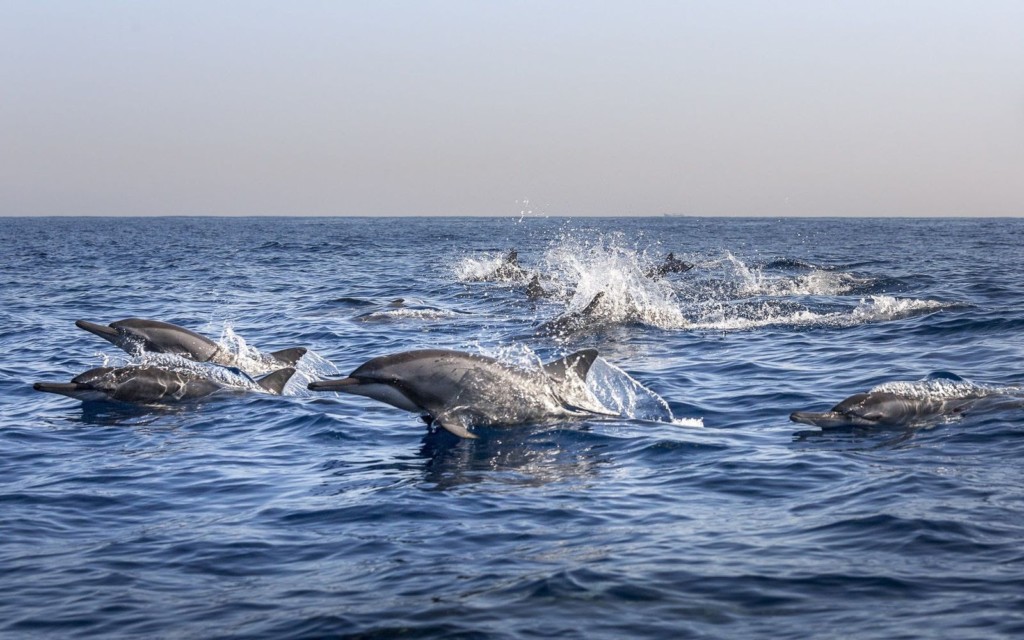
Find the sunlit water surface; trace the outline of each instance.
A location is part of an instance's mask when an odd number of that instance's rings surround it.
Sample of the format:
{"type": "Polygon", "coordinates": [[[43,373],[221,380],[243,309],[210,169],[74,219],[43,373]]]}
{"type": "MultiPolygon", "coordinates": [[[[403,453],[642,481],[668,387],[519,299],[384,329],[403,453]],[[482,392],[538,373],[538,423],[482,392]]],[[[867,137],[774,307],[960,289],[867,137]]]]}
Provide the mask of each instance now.
{"type": "Polygon", "coordinates": [[[970,414],[915,428],[818,431],[788,420],[792,410],[826,410],[844,397],[882,385],[929,394],[980,388],[1014,394],[1024,382],[1024,220],[493,219],[182,219],[0,219],[0,450],[0,635],[7,637],[456,637],[479,638],[764,637],[779,638],[1020,637],[1024,630],[1024,413],[1018,407],[970,414]],[[371,400],[307,391],[307,381],[342,374],[375,356],[427,346],[480,352],[522,367],[592,346],[603,355],[590,387],[619,417],[511,428],[486,427],[473,442],[428,429],[418,417],[371,400]],[[65,381],[90,368],[134,359],[73,325],[78,318],[105,323],[131,316],[165,319],[210,336],[238,354],[309,347],[283,397],[251,391],[158,408],[92,404],[32,391],[35,380],[65,381]],[[535,274],[547,297],[530,301],[523,279],[491,276],[513,247],[528,278],[535,274]],[[643,275],[670,251],[695,267],[656,281],[643,275]],[[551,332],[537,327],[585,308],[599,292],[604,298],[581,321],[551,332]]]}

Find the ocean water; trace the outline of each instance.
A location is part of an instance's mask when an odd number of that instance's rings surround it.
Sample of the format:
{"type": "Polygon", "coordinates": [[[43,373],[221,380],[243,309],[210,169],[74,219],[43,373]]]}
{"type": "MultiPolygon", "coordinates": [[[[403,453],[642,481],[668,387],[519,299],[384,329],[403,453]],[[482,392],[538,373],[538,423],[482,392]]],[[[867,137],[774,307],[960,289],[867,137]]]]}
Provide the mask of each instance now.
{"type": "Polygon", "coordinates": [[[979,392],[1018,396],[1024,384],[1024,220],[742,219],[669,218],[619,219],[0,218],[0,636],[12,638],[624,638],[1009,638],[1024,635],[1024,410],[1011,404],[907,427],[820,431],[788,421],[794,410],[825,410],[851,394],[878,387],[929,395],[979,392]],[[429,430],[418,417],[369,399],[308,391],[308,381],[345,374],[372,357],[427,346],[484,353],[523,368],[591,346],[602,354],[587,384],[614,417],[478,430],[478,441],[429,430]],[[281,397],[241,388],[195,402],[143,407],[83,402],[32,390],[35,381],[65,381],[89,368],[140,361],[74,326],[77,319],[106,323],[133,316],[161,319],[201,332],[242,356],[302,345],[310,349],[281,397]],[[522,280],[492,277],[512,248],[549,295],[531,302],[522,280]],[[643,275],[670,251],[695,267],[656,281],[643,275]],[[601,292],[597,310],[562,331],[537,330],[544,323],[583,309],[601,292]]]}

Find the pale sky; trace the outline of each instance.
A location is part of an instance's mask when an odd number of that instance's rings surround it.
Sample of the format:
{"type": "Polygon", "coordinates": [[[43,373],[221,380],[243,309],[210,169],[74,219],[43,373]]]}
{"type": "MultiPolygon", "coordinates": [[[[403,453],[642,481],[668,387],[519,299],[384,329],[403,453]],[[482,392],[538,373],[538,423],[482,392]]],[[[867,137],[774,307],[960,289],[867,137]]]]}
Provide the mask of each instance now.
{"type": "Polygon", "coordinates": [[[1024,216],[1024,3],[1019,0],[923,1],[512,1],[88,1],[0,0],[0,215],[517,215],[526,209],[535,215],[1024,216]]]}

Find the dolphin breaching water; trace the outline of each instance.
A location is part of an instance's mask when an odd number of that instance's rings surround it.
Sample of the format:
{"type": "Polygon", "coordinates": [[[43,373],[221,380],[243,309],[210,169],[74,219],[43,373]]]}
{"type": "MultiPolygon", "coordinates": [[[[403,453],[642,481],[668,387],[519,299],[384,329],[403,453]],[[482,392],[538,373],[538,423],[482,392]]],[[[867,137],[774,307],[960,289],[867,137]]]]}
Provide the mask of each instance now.
{"type": "Polygon", "coordinates": [[[535,369],[521,369],[489,357],[457,351],[429,349],[404,352],[371,359],[356,369],[345,379],[314,381],[307,386],[312,391],[334,391],[369,397],[403,410],[425,414],[434,423],[462,438],[477,438],[469,429],[473,426],[510,426],[549,421],[613,415],[603,408],[586,388],[586,376],[599,353],[592,349],[579,351],[535,369]]]}
{"type": "Polygon", "coordinates": [[[946,398],[938,397],[919,397],[884,391],[871,391],[850,396],[825,412],[796,411],[789,418],[794,422],[815,426],[825,429],[849,427],[889,426],[913,426],[944,418],[963,414],[985,396],[973,395],[946,398]]]}
{"type": "MultiPolygon", "coordinates": [[[[102,367],[91,369],[75,377],[68,383],[37,382],[32,387],[37,391],[60,394],[85,402],[110,401],[145,404],[192,400],[205,397],[224,390],[245,391],[245,387],[231,386],[195,371],[174,370],[150,366],[131,365],[122,367],[102,367]]],[[[295,371],[293,368],[282,368],[257,380],[243,376],[268,393],[279,395],[295,371]]]]}
{"type": "MultiPolygon", "coordinates": [[[[132,355],[138,355],[143,352],[175,354],[199,362],[208,362],[229,366],[239,365],[237,355],[206,337],[182,327],[161,321],[138,318],[129,318],[111,323],[106,326],[83,320],[75,321],[77,326],[110,342],[132,355]]],[[[299,347],[268,353],[277,366],[293,366],[306,352],[306,348],[299,347]]]]}

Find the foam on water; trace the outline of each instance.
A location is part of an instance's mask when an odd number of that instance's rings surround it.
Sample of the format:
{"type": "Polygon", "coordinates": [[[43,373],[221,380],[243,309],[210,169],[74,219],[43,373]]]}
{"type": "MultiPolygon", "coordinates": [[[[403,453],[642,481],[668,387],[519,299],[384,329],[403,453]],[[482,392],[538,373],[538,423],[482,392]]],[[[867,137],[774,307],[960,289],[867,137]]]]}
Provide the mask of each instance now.
{"type": "Polygon", "coordinates": [[[950,399],[991,396],[1016,396],[1021,394],[1021,387],[1011,386],[995,386],[975,383],[967,380],[956,378],[930,376],[923,379],[914,381],[895,381],[883,383],[872,388],[870,392],[888,392],[912,398],[950,399]]]}
{"type": "Polygon", "coordinates": [[[889,296],[871,296],[860,301],[853,310],[821,313],[805,308],[796,310],[766,301],[752,307],[748,305],[740,307],[723,303],[702,305],[695,320],[679,328],[721,331],[743,331],[773,326],[842,328],[892,321],[933,313],[945,309],[958,308],[962,305],[931,300],[908,299],[889,296]]]}
{"type": "Polygon", "coordinates": [[[395,308],[364,313],[354,317],[359,322],[381,322],[410,320],[415,321],[438,321],[450,319],[464,314],[451,310],[431,308],[395,308]]]}

